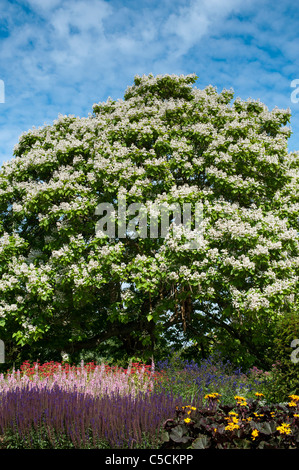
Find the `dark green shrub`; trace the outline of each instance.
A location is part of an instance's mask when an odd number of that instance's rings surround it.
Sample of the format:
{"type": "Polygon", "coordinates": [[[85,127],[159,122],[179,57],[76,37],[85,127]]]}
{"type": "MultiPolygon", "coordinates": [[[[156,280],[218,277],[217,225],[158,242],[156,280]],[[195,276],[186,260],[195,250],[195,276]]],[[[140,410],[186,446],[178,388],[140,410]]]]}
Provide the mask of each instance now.
{"type": "Polygon", "coordinates": [[[275,337],[274,341],[273,356],[275,359],[272,372],[273,376],[272,389],[271,391],[272,399],[281,402],[287,401],[290,394],[299,394],[299,361],[296,357],[296,349],[299,346],[292,347],[291,345],[294,340],[299,339],[299,313],[287,313],[281,317],[277,323],[275,337]]]}

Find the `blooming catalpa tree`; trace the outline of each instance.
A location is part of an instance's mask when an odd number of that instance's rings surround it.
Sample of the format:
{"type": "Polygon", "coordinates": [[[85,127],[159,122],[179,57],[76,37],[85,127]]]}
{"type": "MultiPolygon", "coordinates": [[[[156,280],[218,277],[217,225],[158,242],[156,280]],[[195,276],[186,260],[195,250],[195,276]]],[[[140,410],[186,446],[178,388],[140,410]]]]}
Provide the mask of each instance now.
{"type": "Polygon", "coordinates": [[[195,88],[196,75],[135,76],[134,84],[126,90],[123,100],[94,104],[93,114],[86,118],[62,115],[51,125],[22,134],[14,150],[14,158],[2,167],[0,177],[1,236],[0,241],[0,337],[8,343],[22,347],[37,345],[70,352],[97,346],[111,337],[122,338],[125,347],[154,349],[160,338],[174,325],[199,344],[223,341],[242,348],[256,358],[262,358],[277,317],[287,310],[297,312],[298,262],[298,154],[287,151],[290,111],[277,109],[270,111],[260,101],[233,99],[233,92],[225,89],[220,94],[211,85],[203,90],[195,88]],[[161,230],[162,210],[165,206],[169,211],[169,223],[166,231],[161,230]],[[200,208],[200,225],[196,226],[195,208],[200,208]],[[191,208],[191,217],[183,219],[183,215],[191,208]]]}

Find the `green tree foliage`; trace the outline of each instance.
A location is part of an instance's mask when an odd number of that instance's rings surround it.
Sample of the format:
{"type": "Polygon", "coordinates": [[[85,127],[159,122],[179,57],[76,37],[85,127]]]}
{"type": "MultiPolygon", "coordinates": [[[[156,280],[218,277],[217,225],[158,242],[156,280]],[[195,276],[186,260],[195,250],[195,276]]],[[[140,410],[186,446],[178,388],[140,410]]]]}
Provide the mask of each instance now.
{"type": "Polygon", "coordinates": [[[1,234],[0,243],[0,335],[10,350],[39,351],[50,355],[61,350],[71,353],[100,347],[111,342],[118,348],[135,355],[157,351],[171,337],[189,339],[202,354],[220,348],[237,358],[265,362],[271,348],[273,331],[278,315],[285,310],[296,311],[298,268],[298,154],[287,151],[289,111],[275,108],[271,111],[259,101],[234,99],[232,90],[217,91],[211,85],[202,90],[195,88],[196,75],[135,76],[134,84],[127,89],[123,100],[108,100],[93,106],[93,114],[86,118],[60,116],[52,125],[24,132],[14,150],[14,157],[0,169],[0,191],[1,234]],[[100,218],[95,211],[100,203],[111,203],[116,210],[123,195],[127,205],[140,202],[148,211],[156,204],[203,204],[203,241],[198,249],[187,249],[195,225],[181,227],[180,238],[171,228],[166,236],[150,237],[121,236],[117,222],[115,237],[101,236],[94,230],[100,218]]]}

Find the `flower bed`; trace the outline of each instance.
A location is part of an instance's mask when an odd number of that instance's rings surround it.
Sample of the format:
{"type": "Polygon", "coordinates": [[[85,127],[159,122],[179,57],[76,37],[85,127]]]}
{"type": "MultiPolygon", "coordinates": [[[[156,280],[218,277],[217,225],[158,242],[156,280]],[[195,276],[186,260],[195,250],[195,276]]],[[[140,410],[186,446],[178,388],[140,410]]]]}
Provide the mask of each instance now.
{"type": "Polygon", "coordinates": [[[299,395],[289,395],[290,401],[286,404],[266,404],[263,399],[263,394],[257,391],[255,400],[248,401],[245,397],[236,395],[234,405],[219,405],[220,394],[214,393],[205,395],[206,406],[200,409],[190,405],[176,408],[176,415],[174,419],[168,419],[164,424],[163,444],[161,448],[180,448],[205,449],[209,448],[222,449],[242,448],[247,449],[260,449],[264,448],[281,449],[299,448],[299,395]]]}
{"type": "Polygon", "coordinates": [[[176,448],[299,448],[299,397],[291,394],[289,403],[283,404],[267,403],[264,393],[269,383],[269,376],[255,367],[246,374],[238,370],[233,371],[220,362],[216,364],[208,360],[198,364],[178,361],[174,364],[160,363],[157,368],[140,363],[131,363],[127,369],[91,363],[75,366],[51,362],[43,364],[24,362],[19,370],[0,375],[0,448],[147,448],[151,449],[176,448]]]}

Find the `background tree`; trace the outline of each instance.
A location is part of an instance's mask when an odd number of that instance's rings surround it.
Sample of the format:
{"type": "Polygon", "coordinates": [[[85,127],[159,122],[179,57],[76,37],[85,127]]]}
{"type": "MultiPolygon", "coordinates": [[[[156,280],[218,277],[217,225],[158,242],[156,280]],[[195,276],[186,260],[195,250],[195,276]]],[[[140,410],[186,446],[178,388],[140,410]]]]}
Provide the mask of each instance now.
{"type": "Polygon", "coordinates": [[[62,115],[50,126],[31,130],[21,136],[14,150],[14,158],[2,166],[0,176],[1,237],[0,242],[0,336],[5,342],[12,357],[33,355],[42,359],[60,359],[60,352],[65,351],[77,359],[81,351],[88,350],[145,356],[164,351],[170,339],[179,332],[193,344],[192,353],[205,355],[218,348],[237,363],[266,365],[271,352],[274,328],[277,320],[285,311],[297,312],[298,260],[298,154],[287,152],[289,110],[269,110],[260,101],[233,99],[233,91],[224,89],[220,94],[211,85],[202,90],[195,88],[196,75],[135,76],[134,85],[126,90],[123,100],[103,102],[93,106],[93,114],[86,118],[62,115]],[[186,249],[194,228],[194,219],[189,230],[184,227],[179,238],[171,229],[166,237],[149,238],[120,236],[117,225],[115,238],[100,237],[95,228],[99,218],[95,210],[101,202],[110,203],[117,209],[121,195],[126,195],[126,204],[142,203],[149,211],[154,203],[165,204],[202,203],[204,238],[199,249],[186,249]]]}

